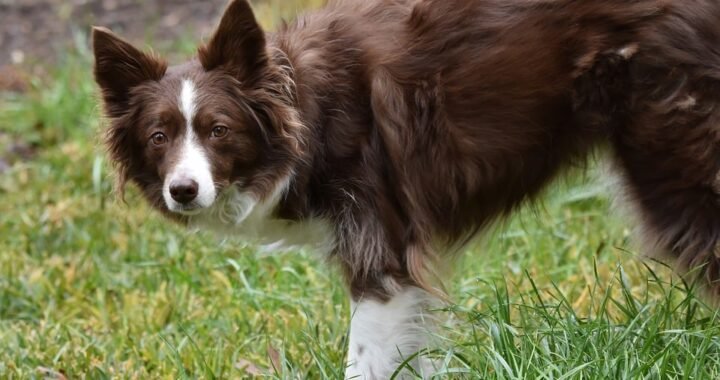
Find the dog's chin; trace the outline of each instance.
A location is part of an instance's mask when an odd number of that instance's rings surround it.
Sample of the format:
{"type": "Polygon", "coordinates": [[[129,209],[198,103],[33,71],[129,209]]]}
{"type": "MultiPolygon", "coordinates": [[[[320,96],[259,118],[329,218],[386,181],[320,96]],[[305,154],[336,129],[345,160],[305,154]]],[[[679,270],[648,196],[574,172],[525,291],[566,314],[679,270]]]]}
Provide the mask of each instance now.
{"type": "Polygon", "coordinates": [[[209,209],[211,205],[209,206],[204,206],[194,202],[188,205],[176,204],[178,203],[172,204],[168,204],[166,205],[169,211],[176,214],[183,216],[196,216],[200,214],[209,209]]]}

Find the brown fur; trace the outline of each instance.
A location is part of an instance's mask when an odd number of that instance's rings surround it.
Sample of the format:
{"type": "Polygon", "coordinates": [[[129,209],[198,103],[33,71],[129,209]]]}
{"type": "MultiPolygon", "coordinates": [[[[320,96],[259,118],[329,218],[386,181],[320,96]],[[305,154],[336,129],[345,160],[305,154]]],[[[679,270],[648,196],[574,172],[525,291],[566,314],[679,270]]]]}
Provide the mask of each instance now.
{"type": "Polygon", "coordinates": [[[296,222],[318,217],[332,221],[337,244],[332,255],[342,266],[354,298],[363,295],[385,298],[402,284],[432,288],[431,269],[447,247],[461,244],[484,227],[534,196],[565,167],[583,162],[595,145],[609,144],[626,179],[628,191],[659,247],[676,257],[684,268],[701,266],[712,289],[720,274],[717,246],[720,235],[720,206],[718,200],[720,161],[720,4],[711,0],[616,0],[594,1],[564,0],[337,0],[268,36],[261,32],[246,1],[235,0],[230,5],[214,37],[199,52],[199,61],[165,71],[163,64],[124,45],[101,30],[95,30],[96,74],[111,122],[108,146],[122,176],[136,183],[157,208],[164,210],[156,185],[161,172],[151,165],[167,158],[157,157],[149,163],[133,125],[151,111],[145,110],[172,82],[173,75],[190,75],[217,88],[218,96],[205,101],[221,103],[248,131],[241,149],[228,145],[228,150],[212,158],[227,165],[227,185],[242,177],[245,189],[265,197],[282,172],[296,174],[275,215],[296,222]],[[120,71],[126,75],[121,84],[109,79],[120,71]],[[112,62],[129,62],[118,70],[112,62]]]}

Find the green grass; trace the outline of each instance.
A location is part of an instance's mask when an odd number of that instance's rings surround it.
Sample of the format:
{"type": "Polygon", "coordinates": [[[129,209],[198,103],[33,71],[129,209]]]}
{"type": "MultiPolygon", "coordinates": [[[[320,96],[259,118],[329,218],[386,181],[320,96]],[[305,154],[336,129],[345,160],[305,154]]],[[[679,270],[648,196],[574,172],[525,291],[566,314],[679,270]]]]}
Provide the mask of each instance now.
{"type": "MultiPolygon", "coordinates": [[[[0,130],[13,139],[21,139],[40,146],[38,156],[30,162],[17,162],[8,173],[0,174],[0,378],[109,378],[239,378],[255,376],[271,378],[342,378],[348,318],[347,298],[338,274],[311,253],[261,255],[238,241],[220,241],[206,234],[191,234],[169,223],[148,209],[134,190],[128,194],[126,205],[112,195],[111,174],[98,143],[99,119],[87,53],[80,53],[62,63],[49,79],[37,80],[29,94],[0,96],[0,130]]],[[[628,242],[630,225],[610,216],[605,187],[578,176],[549,190],[540,207],[527,208],[461,257],[454,279],[447,283],[451,300],[447,308],[436,311],[446,321],[440,331],[441,349],[427,353],[445,364],[438,378],[541,379],[711,379],[720,377],[720,330],[715,311],[687,291],[688,286],[661,265],[636,259],[628,242]]],[[[266,25],[292,12],[288,2],[276,1],[260,11],[266,25]]]]}

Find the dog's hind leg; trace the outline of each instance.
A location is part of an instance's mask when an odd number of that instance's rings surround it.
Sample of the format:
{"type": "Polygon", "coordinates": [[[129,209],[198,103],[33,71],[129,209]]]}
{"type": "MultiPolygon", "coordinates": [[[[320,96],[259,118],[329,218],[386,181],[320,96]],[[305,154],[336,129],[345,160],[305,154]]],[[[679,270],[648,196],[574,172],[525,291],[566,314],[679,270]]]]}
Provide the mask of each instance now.
{"type": "Polygon", "coordinates": [[[681,273],[689,272],[702,279],[701,284],[716,296],[720,296],[720,106],[720,80],[706,75],[710,72],[700,66],[672,64],[673,60],[663,54],[664,45],[654,50],[632,44],[632,49],[625,48],[597,56],[594,64],[586,69],[576,80],[573,100],[577,121],[586,128],[599,131],[609,137],[617,166],[620,170],[624,189],[621,197],[637,217],[641,252],[672,261],[681,273]]]}
{"type": "Polygon", "coordinates": [[[676,263],[679,270],[694,274],[693,278],[703,279],[699,283],[716,298],[720,295],[720,106],[720,82],[693,77],[694,72],[673,68],[665,69],[649,66],[634,69],[633,97],[626,121],[626,126],[617,130],[613,138],[613,148],[623,174],[627,201],[638,216],[642,237],[640,249],[645,253],[660,254],[660,258],[669,258],[676,263]]]}

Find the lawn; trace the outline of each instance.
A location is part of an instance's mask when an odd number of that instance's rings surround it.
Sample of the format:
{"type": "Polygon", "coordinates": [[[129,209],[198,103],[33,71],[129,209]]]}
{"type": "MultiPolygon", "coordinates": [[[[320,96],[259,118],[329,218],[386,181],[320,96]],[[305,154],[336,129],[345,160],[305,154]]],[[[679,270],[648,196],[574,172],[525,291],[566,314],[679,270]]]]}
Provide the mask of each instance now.
{"type": "MultiPolygon", "coordinates": [[[[8,170],[0,173],[0,378],[102,379],[107,378],[227,378],[338,379],[342,377],[349,315],[347,297],[338,273],[311,252],[285,254],[259,253],[251,246],[201,233],[190,233],[166,221],[148,209],[133,189],[122,203],[112,192],[112,173],[99,143],[100,122],[95,88],[90,75],[90,52],[80,46],[47,74],[32,81],[30,90],[21,94],[0,94],[0,155],[16,140],[38,147],[31,160],[16,160],[8,170]]],[[[603,167],[601,153],[596,163],[549,188],[541,201],[491,230],[483,241],[470,247],[455,265],[455,275],[447,281],[448,307],[435,311],[444,321],[438,350],[420,354],[433,356],[443,364],[436,378],[505,379],[712,379],[720,377],[720,327],[715,311],[686,290],[690,287],[661,264],[639,259],[631,242],[631,222],[614,215],[607,195],[615,191],[595,167],[603,167]]],[[[296,3],[278,0],[259,5],[259,18],[270,28],[282,17],[292,17],[296,3]]],[[[191,51],[193,41],[180,41],[172,47],[181,56],[191,51]]]]}

